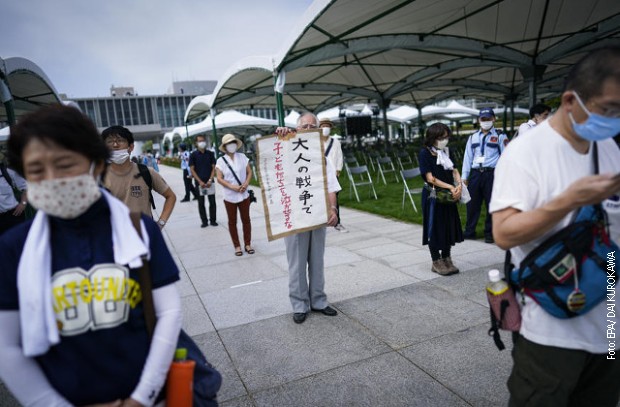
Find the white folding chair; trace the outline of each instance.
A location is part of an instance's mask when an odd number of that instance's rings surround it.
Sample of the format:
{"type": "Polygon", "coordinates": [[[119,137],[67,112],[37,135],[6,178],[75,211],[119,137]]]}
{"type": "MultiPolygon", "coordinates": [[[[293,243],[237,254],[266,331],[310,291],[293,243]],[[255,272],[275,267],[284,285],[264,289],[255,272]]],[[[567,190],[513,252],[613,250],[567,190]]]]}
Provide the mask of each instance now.
{"type": "Polygon", "coordinates": [[[345,156],[344,159],[344,164],[348,175],[349,169],[349,167],[358,167],[359,165],[357,158],[356,158],[353,156],[345,156]]]}
{"type": "Polygon", "coordinates": [[[414,166],[414,163],[410,155],[405,151],[400,150],[397,154],[397,157],[396,157],[401,170],[405,170],[405,167],[410,168],[414,166]]]}
{"type": "Polygon", "coordinates": [[[377,179],[381,178],[386,186],[387,184],[385,177],[385,173],[393,173],[397,182],[399,181],[398,174],[394,166],[392,159],[389,157],[377,157],[378,174],[377,179]]]}
{"type": "Polygon", "coordinates": [[[405,199],[406,195],[408,195],[414,210],[418,213],[417,208],[413,199],[412,194],[421,194],[423,188],[410,188],[408,185],[407,180],[409,180],[420,176],[421,172],[419,167],[411,169],[405,170],[401,170],[401,178],[402,176],[404,186],[402,202],[402,209],[404,210],[405,199]]]}
{"type": "Polygon", "coordinates": [[[349,197],[351,197],[351,192],[352,190],[355,194],[357,201],[360,202],[360,199],[357,190],[357,186],[369,186],[369,197],[372,191],[375,199],[378,199],[376,193],[372,179],[367,167],[368,166],[363,165],[356,167],[348,167],[349,181],[349,197]]]}

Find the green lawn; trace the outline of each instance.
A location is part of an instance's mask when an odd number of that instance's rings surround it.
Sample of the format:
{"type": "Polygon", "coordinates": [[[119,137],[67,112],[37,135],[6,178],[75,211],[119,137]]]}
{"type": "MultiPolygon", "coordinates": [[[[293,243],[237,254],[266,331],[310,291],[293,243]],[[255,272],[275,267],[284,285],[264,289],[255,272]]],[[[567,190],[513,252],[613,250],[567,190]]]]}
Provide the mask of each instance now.
{"type": "MultiPolygon", "coordinates": [[[[396,182],[393,174],[386,175],[387,185],[383,184],[382,180],[377,181],[377,173],[371,173],[378,199],[376,201],[369,192],[370,188],[366,186],[358,187],[358,192],[361,202],[357,202],[354,194],[350,187],[348,178],[344,170],[339,179],[342,189],[339,195],[339,204],[342,206],[356,209],[409,223],[422,224],[421,194],[416,194],[412,196],[419,212],[415,212],[408,197],[405,198],[404,210],[402,206],[403,188],[402,181],[396,182]]],[[[484,236],[484,229],[485,213],[484,208],[476,228],[476,234],[479,238],[484,236]]],[[[466,206],[462,204],[457,204],[461,221],[464,231],[466,218],[466,206]]],[[[421,177],[408,181],[410,188],[421,188],[423,184],[421,177]]],[[[346,227],[346,218],[341,221],[346,227]]]]}

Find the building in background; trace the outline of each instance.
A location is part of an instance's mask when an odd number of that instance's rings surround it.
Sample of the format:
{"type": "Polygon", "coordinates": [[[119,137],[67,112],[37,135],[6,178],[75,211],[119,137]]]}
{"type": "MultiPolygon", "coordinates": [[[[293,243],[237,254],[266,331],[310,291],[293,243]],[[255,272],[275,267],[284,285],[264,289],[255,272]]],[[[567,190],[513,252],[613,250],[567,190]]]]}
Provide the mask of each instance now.
{"type": "Polygon", "coordinates": [[[99,131],[113,125],[121,125],[128,128],[133,133],[136,140],[141,141],[151,140],[157,143],[165,133],[176,127],[184,125],[184,117],[187,106],[195,96],[209,94],[214,91],[217,81],[182,81],[174,82],[170,88],[172,92],[168,94],[151,96],[138,96],[133,87],[110,87],[110,97],[80,98],[72,99],[80,108],[96,125],[99,131]]]}
{"type": "Polygon", "coordinates": [[[208,80],[206,81],[179,81],[173,82],[171,87],[168,90],[167,94],[188,95],[207,95],[213,93],[218,81],[208,80]]]}

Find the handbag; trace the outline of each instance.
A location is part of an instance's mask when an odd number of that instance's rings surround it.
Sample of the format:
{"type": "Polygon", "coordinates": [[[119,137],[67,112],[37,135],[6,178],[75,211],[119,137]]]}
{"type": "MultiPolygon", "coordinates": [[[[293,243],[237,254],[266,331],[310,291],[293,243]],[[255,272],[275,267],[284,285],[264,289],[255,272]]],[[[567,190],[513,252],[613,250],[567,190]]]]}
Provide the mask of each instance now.
{"type": "MultiPolygon", "coordinates": [[[[242,183],[231,166],[228,162],[225,157],[222,157],[222,158],[230,170],[238,184],[242,186],[242,183]]],[[[249,198],[251,203],[253,202],[257,202],[255,195],[253,190],[248,190],[249,198]]]]}
{"type": "Polygon", "coordinates": [[[428,198],[435,198],[437,203],[444,204],[454,204],[460,201],[454,199],[450,190],[425,183],[424,186],[430,193],[428,198]]]}
{"type": "MultiPolygon", "coordinates": [[[[12,188],[13,194],[18,203],[22,201],[21,199],[22,193],[16,185],[14,181],[10,176],[7,169],[6,165],[4,163],[0,163],[0,172],[7,182],[12,188]]],[[[26,206],[24,210],[24,215],[25,219],[32,219],[36,214],[36,210],[30,203],[26,203],[26,206]]]]}
{"type": "MultiPolygon", "coordinates": [[[[606,215],[600,204],[581,207],[570,224],[553,234],[527,255],[518,268],[513,268],[510,262],[510,251],[506,255],[506,270],[510,270],[508,279],[522,295],[527,295],[537,302],[544,310],[555,317],[563,319],[572,318],[586,313],[605,299],[609,292],[608,281],[617,281],[616,269],[607,266],[610,253],[619,252],[620,247],[610,239],[606,215]]],[[[593,144],[593,151],[595,174],[598,174],[598,164],[597,143],[593,144]]]]}
{"type": "MultiPolygon", "coordinates": [[[[198,346],[188,334],[183,330],[180,331],[177,348],[183,348],[187,349],[187,358],[195,362],[193,381],[193,406],[198,407],[218,407],[217,395],[222,383],[222,376],[208,361],[198,346]]],[[[150,337],[152,337],[154,330],[156,321],[152,293],[152,287],[148,260],[143,257],[143,265],[138,271],[140,281],[146,326],[150,337]]],[[[140,219],[141,213],[137,212],[131,212],[130,215],[133,226],[141,237],[141,232],[140,219]]],[[[166,390],[163,388],[162,393],[166,390]]]]}

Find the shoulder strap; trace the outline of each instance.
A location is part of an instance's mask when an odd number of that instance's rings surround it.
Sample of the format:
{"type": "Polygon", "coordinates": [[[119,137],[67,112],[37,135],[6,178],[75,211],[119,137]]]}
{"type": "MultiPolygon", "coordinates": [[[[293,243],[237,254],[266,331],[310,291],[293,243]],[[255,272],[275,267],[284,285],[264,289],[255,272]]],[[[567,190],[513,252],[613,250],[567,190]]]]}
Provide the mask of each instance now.
{"type": "Polygon", "coordinates": [[[599,166],[598,153],[597,142],[593,142],[593,147],[592,145],[593,151],[592,153],[593,157],[593,161],[594,175],[600,174],[599,173],[599,166]]]}
{"type": "Polygon", "coordinates": [[[13,192],[15,198],[18,202],[21,201],[21,194],[14,181],[10,176],[8,172],[7,166],[3,163],[0,163],[0,171],[2,175],[5,179],[8,185],[12,188],[13,192]]]}
{"type": "Polygon", "coordinates": [[[147,166],[143,164],[137,163],[139,174],[139,175],[135,177],[138,178],[138,176],[141,176],[144,180],[148,187],[149,191],[149,198],[151,205],[153,209],[156,209],[152,193],[153,188],[153,184],[152,177],[149,171],[147,166]]]}
{"type": "Polygon", "coordinates": [[[334,142],[334,139],[332,138],[330,138],[330,142],[327,149],[325,151],[325,155],[326,157],[329,155],[329,151],[330,152],[334,142]]]}
{"type": "MultiPolygon", "coordinates": [[[[148,260],[143,255],[142,260],[142,266],[138,269],[143,305],[143,309],[147,330],[149,337],[153,336],[156,320],[152,292],[152,285],[148,260]]],[[[142,240],[141,226],[140,222],[141,218],[141,212],[130,212],[130,216],[133,226],[142,240]]]]}
{"type": "Polygon", "coordinates": [[[222,156],[222,158],[228,167],[231,171],[234,177],[239,184],[240,185],[242,185],[242,183],[231,166],[228,162],[224,156],[222,156]]]}

